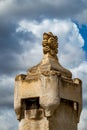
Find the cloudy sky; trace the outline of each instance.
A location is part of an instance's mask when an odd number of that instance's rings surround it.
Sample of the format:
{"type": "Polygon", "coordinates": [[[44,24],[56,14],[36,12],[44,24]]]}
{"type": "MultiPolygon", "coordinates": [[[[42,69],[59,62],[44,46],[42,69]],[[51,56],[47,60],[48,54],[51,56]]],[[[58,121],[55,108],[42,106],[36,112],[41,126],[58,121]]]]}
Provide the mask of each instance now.
{"type": "Polygon", "coordinates": [[[42,52],[42,48],[41,44],[42,38],[43,33],[46,32],[52,31],[54,34],[58,36],[59,42],[59,51],[58,55],[60,63],[71,71],[73,75],[73,78],[77,77],[81,79],[83,82],[83,110],[81,114],[80,122],[78,126],[80,130],[87,130],[87,0],[53,0],[55,1],[49,0],[0,0],[0,130],[17,130],[18,128],[18,121],[16,120],[16,116],[13,107],[14,84],[14,80],[16,75],[22,73],[26,73],[27,69],[32,66],[37,64],[41,59],[43,55],[42,52]]]}

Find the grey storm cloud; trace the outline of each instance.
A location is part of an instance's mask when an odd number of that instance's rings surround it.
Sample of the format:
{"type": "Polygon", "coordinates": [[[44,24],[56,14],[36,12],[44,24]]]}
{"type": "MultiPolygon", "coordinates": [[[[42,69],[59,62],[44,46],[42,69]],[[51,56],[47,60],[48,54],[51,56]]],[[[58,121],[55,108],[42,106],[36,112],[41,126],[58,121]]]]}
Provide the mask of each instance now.
{"type": "Polygon", "coordinates": [[[13,77],[8,75],[6,77],[5,73],[3,77],[3,75],[0,75],[0,110],[4,108],[9,108],[7,109],[12,108],[13,110],[13,102],[14,88],[13,90],[14,86],[14,75],[13,77]]]}
{"type": "Polygon", "coordinates": [[[3,23],[1,23],[0,26],[0,46],[2,49],[1,48],[0,53],[4,52],[4,53],[8,52],[12,52],[16,51],[17,53],[21,51],[22,48],[18,47],[21,45],[18,44],[18,40],[16,36],[15,30],[16,26],[15,28],[16,24],[15,26],[14,24],[10,22],[11,23],[7,22],[8,23],[5,22],[3,23]]]}
{"type": "Polygon", "coordinates": [[[35,36],[31,33],[33,32],[29,32],[19,31],[17,32],[16,30],[19,26],[17,22],[11,21],[10,19],[6,21],[7,20],[3,21],[3,18],[0,22],[0,76],[3,75],[1,76],[5,75],[4,79],[3,81],[3,77],[0,78],[0,110],[5,108],[9,109],[9,108],[13,109],[13,101],[14,89],[12,88],[14,88],[13,84],[14,86],[14,81],[10,81],[11,78],[15,79],[15,75],[16,75],[21,72],[25,69],[21,64],[20,66],[20,61],[18,59],[17,55],[19,55],[21,59],[21,54],[26,51],[25,45],[26,47],[26,41],[31,41],[27,44],[29,44],[29,48],[27,49],[31,49],[32,47],[31,43],[33,42],[34,44],[35,36]],[[24,43],[22,44],[20,44],[20,40],[21,42],[23,39],[24,43]],[[3,83],[4,82],[4,85],[3,83]]]}
{"type": "Polygon", "coordinates": [[[10,68],[11,70],[12,66],[14,67],[16,63],[16,60],[14,55],[15,53],[19,53],[20,54],[23,50],[22,46],[18,43],[18,37],[16,36],[15,29],[15,25],[10,22],[11,23],[5,23],[2,25],[0,25],[1,26],[0,31],[0,73],[5,73],[9,72],[10,74],[10,68]],[[5,62],[6,60],[6,64],[5,62]]]}
{"type": "Polygon", "coordinates": [[[30,44],[35,41],[34,40],[35,36],[31,33],[33,32],[27,32],[21,31],[17,32],[16,29],[20,26],[16,23],[18,22],[10,21],[10,19],[6,21],[3,21],[3,18],[0,22],[0,76],[3,75],[1,76],[5,75],[4,80],[3,82],[3,77],[0,78],[0,109],[4,109],[5,108],[9,109],[9,108],[13,109],[13,101],[14,89],[12,88],[14,88],[13,84],[14,86],[14,81],[10,81],[10,77],[11,78],[15,79],[15,75],[16,75],[21,72],[25,69],[23,66],[20,66],[20,61],[18,60],[17,53],[21,58],[21,54],[25,51],[26,51],[25,47],[26,45],[26,41],[31,41],[28,43],[30,47],[27,49],[31,49],[32,45],[30,45],[30,44]],[[20,44],[20,41],[23,41],[21,40],[25,41],[24,44],[20,44]],[[4,81],[4,85],[3,83],[4,81]]]}
{"type": "MultiPolygon", "coordinates": [[[[34,42],[33,34],[30,32],[26,32],[20,31],[22,32],[16,32],[16,28],[19,26],[17,24],[9,21],[7,22],[2,22],[0,25],[0,74],[6,74],[11,75],[11,73],[13,74],[14,72],[19,70],[19,68],[22,69],[24,68],[19,67],[19,62],[16,55],[17,55],[17,54],[21,56],[21,55],[25,50],[24,46],[20,44],[20,42],[21,40],[34,42]]],[[[31,44],[30,47],[31,49],[31,44]]]]}
{"type": "MultiPolygon", "coordinates": [[[[13,110],[13,100],[14,102],[13,97],[13,93],[10,92],[10,93],[7,91],[1,91],[5,93],[2,95],[0,97],[1,100],[0,105],[1,107],[0,108],[4,109],[2,108],[9,108],[7,109],[12,108],[13,110]],[[3,96],[4,95],[4,98],[3,96]]],[[[0,92],[0,94],[1,94],[1,93],[0,92]]]]}
{"type": "Polygon", "coordinates": [[[32,40],[33,38],[32,34],[33,35],[30,31],[30,33],[28,32],[29,33],[25,32],[21,31],[22,32],[16,32],[16,28],[19,26],[15,23],[14,22],[10,22],[10,20],[7,22],[3,22],[1,23],[0,21],[0,48],[2,48],[0,51],[0,53],[4,52],[4,53],[8,52],[9,54],[10,52],[15,53],[13,52],[19,53],[23,52],[23,48],[24,50],[23,46],[20,45],[22,44],[19,44],[19,41],[22,39],[26,41],[28,40],[32,40]]]}
{"type": "Polygon", "coordinates": [[[83,11],[87,9],[87,4],[85,0],[60,0],[62,1],[58,0],[53,1],[55,2],[48,0],[36,0],[38,1],[32,0],[33,1],[27,0],[12,0],[12,2],[11,2],[8,0],[8,2],[4,0],[3,0],[4,8],[1,3],[1,10],[0,15],[2,19],[8,19],[10,18],[18,20],[23,18],[28,19],[35,19],[39,20],[46,17],[51,18],[75,18],[77,21],[79,14],[81,18],[82,16],[83,11]]]}

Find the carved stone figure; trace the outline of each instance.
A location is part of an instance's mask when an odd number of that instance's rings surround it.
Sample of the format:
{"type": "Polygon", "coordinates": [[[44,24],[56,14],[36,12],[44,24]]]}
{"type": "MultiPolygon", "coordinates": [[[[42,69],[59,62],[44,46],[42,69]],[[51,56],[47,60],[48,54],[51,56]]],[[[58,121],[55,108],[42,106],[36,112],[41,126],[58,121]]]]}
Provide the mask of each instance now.
{"type": "Polygon", "coordinates": [[[56,54],[58,53],[58,49],[57,51],[58,45],[58,40],[57,36],[55,36],[50,32],[48,33],[44,33],[43,35],[43,39],[42,43],[43,47],[43,53],[46,54],[48,53],[49,54],[55,58],[57,58],[56,54]]]}
{"type": "Polygon", "coordinates": [[[14,99],[14,107],[17,117],[19,121],[19,130],[77,130],[77,126],[79,121],[80,115],[82,108],[82,84],[81,80],[77,78],[73,79],[72,78],[72,73],[68,70],[61,66],[59,62],[57,57],[58,47],[58,40],[57,36],[55,36],[50,32],[48,33],[44,33],[43,35],[43,39],[42,43],[44,56],[43,57],[43,58],[39,64],[29,69],[26,75],[22,74],[16,76],[15,80],[14,99]]]}

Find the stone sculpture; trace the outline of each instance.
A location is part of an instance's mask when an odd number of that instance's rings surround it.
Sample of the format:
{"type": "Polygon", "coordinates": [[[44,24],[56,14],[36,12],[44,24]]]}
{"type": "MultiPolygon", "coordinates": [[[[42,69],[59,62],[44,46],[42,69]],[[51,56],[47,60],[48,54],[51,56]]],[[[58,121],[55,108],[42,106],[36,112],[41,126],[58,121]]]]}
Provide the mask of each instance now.
{"type": "Polygon", "coordinates": [[[19,130],[77,130],[77,126],[79,121],[80,115],[82,108],[82,84],[81,80],[77,78],[73,79],[72,78],[72,73],[68,70],[61,66],[59,62],[57,57],[58,47],[58,40],[57,36],[55,36],[50,32],[48,33],[44,33],[43,35],[43,39],[42,43],[44,56],[43,57],[42,61],[37,65],[29,69],[26,75],[22,74],[21,75],[17,75],[15,79],[14,102],[14,107],[17,117],[19,121],[19,130]]]}
{"type": "Polygon", "coordinates": [[[55,36],[50,32],[48,33],[44,33],[43,35],[43,39],[42,43],[43,47],[43,53],[46,54],[48,53],[49,54],[55,58],[57,58],[57,55],[56,55],[58,51],[57,49],[58,47],[58,40],[57,36],[55,36]]]}

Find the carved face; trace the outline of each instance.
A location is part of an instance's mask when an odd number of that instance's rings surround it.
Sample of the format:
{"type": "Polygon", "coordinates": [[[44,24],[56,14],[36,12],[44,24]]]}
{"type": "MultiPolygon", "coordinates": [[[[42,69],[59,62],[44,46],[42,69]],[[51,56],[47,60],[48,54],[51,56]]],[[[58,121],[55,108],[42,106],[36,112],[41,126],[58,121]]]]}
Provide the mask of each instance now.
{"type": "Polygon", "coordinates": [[[43,53],[46,54],[48,53],[52,56],[56,57],[57,51],[58,53],[57,47],[58,49],[58,41],[57,43],[58,39],[56,35],[55,37],[50,31],[48,34],[46,33],[43,34],[43,39],[42,43],[43,47],[43,53]]]}

